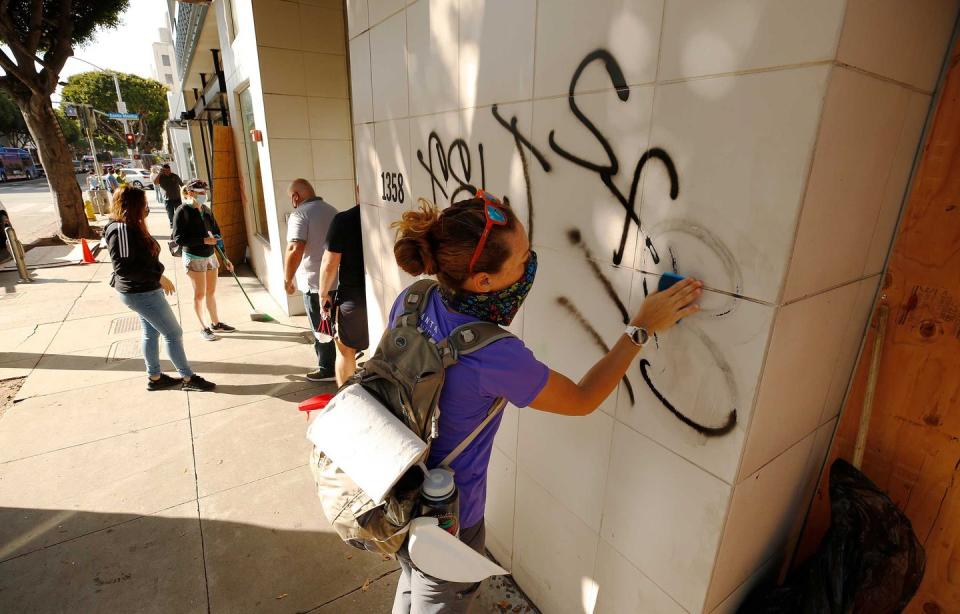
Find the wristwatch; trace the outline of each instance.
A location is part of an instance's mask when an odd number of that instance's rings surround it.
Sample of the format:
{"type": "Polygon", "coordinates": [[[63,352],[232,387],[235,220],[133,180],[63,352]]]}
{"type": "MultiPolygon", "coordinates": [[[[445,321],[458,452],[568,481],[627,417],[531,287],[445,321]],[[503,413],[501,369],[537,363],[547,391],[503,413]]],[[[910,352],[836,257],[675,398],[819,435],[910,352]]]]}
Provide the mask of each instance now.
{"type": "Polygon", "coordinates": [[[648,340],[650,335],[645,328],[630,325],[625,328],[625,333],[632,342],[639,347],[642,347],[648,340]]]}

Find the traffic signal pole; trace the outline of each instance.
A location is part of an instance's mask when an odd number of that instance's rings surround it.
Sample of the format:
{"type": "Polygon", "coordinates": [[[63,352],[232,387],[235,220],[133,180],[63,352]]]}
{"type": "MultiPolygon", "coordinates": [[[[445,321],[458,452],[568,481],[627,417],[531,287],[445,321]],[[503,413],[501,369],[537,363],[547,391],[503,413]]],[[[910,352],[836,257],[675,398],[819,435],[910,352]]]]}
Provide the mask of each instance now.
{"type": "MultiPolygon", "coordinates": [[[[127,113],[126,105],[122,98],[119,82],[116,72],[108,71],[112,76],[115,87],[117,99],[117,110],[121,113],[127,113]]],[[[130,134],[128,120],[124,118],[121,120],[124,134],[126,140],[126,135],[130,134]]],[[[128,140],[127,147],[128,158],[133,162],[134,156],[134,150],[128,140]]]]}

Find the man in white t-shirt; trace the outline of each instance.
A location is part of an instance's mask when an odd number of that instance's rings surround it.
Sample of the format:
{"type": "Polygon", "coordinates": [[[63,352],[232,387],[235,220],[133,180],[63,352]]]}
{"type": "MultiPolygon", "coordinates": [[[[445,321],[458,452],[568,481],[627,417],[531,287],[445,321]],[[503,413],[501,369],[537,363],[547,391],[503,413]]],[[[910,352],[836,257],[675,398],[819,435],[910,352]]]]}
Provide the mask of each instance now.
{"type": "MultiPolygon", "coordinates": [[[[329,226],[337,212],[335,208],[316,195],[310,183],[304,179],[295,179],[288,188],[288,195],[294,208],[287,221],[287,246],[284,257],[285,291],[291,295],[298,289],[303,293],[305,307],[312,329],[317,331],[323,314],[319,293],[320,272],[329,226]]],[[[319,367],[305,376],[312,381],[335,381],[335,342],[322,343],[315,339],[314,344],[319,367]]]]}

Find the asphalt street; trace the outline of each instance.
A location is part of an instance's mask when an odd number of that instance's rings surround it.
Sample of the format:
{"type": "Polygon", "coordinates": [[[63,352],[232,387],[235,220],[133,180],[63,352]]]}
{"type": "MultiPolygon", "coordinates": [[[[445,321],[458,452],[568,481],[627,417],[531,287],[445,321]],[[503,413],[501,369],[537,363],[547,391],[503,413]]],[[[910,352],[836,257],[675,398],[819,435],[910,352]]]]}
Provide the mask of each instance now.
{"type": "MultiPolygon", "coordinates": [[[[59,226],[52,195],[46,177],[27,181],[12,181],[0,184],[0,202],[8,214],[21,242],[25,244],[40,238],[55,235],[59,226]]],[[[85,174],[78,177],[85,178],[85,174]]]]}

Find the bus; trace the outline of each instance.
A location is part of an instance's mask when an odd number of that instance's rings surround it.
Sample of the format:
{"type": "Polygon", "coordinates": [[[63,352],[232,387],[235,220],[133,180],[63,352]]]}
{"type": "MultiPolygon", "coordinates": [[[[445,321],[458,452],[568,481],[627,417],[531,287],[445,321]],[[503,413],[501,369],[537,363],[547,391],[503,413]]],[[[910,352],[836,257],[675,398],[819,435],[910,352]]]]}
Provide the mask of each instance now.
{"type": "Polygon", "coordinates": [[[0,182],[4,182],[16,179],[32,179],[40,175],[32,156],[28,150],[19,148],[0,147],[0,182]]]}

